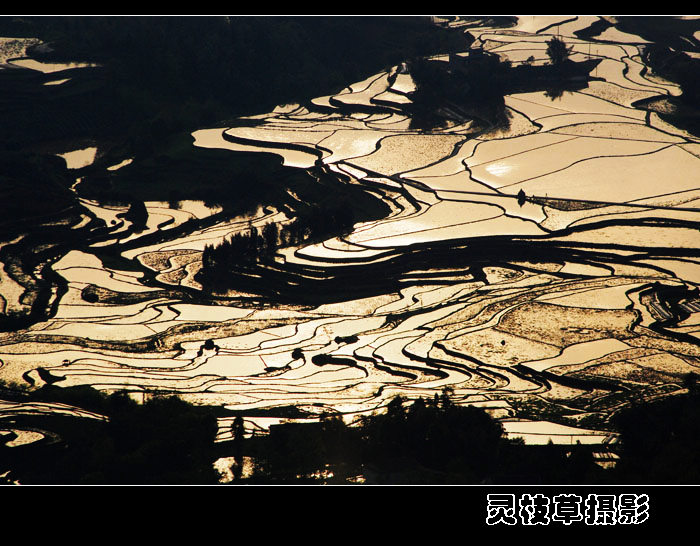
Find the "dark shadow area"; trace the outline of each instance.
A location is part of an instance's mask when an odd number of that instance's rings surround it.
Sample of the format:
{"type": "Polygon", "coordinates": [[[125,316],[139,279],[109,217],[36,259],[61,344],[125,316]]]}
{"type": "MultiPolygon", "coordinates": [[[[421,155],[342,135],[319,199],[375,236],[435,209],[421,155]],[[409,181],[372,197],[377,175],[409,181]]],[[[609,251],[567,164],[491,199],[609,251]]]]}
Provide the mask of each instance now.
{"type": "Polygon", "coordinates": [[[654,97],[634,103],[635,107],[657,112],[662,119],[675,126],[686,130],[696,136],[700,136],[700,60],[692,57],[681,51],[676,51],[665,45],[659,44],[652,44],[644,48],[644,62],[650,66],[655,73],[680,85],[682,93],[679,97],[667,96],[660,98],[654,97]]]}
{"type": "Polygon", "coordinates": [[[564,91],[573,91],[587,87],[590,73],[600,61],[599,59],[574,62],[568,59],[570,50],[563,41],[553,38],[550,42],[551,65],[535,65],[525,62],[516,65],[482,49],[471,49],[465,54],[451,54],[449,61],[439,61],[427,59],[416,59],[407,67],[416,85],[416,91],[410,95],[414,103],[409,107],[412,117],[412,128],[428,131],[445,125],[448,120],[460,122],[475,120],[480,128],[507,128],[510,124],[504,98],[507,94],[545,91],[553,99],[562,95],[564,91]]]}
{"type": "Polygon", "coordinates": [[[610,22],[604,19],[599,19],[586,28],[574,31],[574,35],[581,39],[588,40],[595,37],[600,35],[606,30],[614,25],[610,22]]]}
{"type": "MultiPolygon", "coordinates": [[[[223,455],[236,458],[235,484],[517,484],[700,483],[700,397],[697,374],[670,373],[657,382],[633,375],[610,378],[581,370],[561,376],[515,364],[508,373],[544,389],[557,384],[587,391],[586,395],[567,402],[559,421],[621,432],[619,446],[534,446],[506,438],[502,426],[481,408],[459,406],[449,389],[431,399],[394,399],[382,414],[362,417],[350,427],[336,414],[324,415],[318,423],[273,425],[267,436],[245,438],[244,417],[305,418],[317,416],[322,404],[266,408],[234,413],[231,442],[216,442],[217,417],[233,415],[222,407],[196,407],[166,393],[143,393],[143,405],[123,393],[105,395],[89,387],[60,387],[72,381],[42,360],[42,352],[95,353],[95,362],[77,372],[104,388],[98,355],[127,354],[170,351],[188,367],[187,341],[203,340],[198,357],[219,349],[216,340],[293,324],[299,337],[302,312],[315,306],[386,294],[392,303],[374,307],[388,333],[411,317],[473,302],[471,292],[427,295],[433,287],[483,282],[485,299],[500,289],[488,267],[535,272],[559,281],[609,275],[644,275],[615,265],[652,267],[674,284],[664,260],[700,258],[700,248],[664,247],[666,241],[639,242],[601,238],[584,244],[568,234],[616,226],[698,229],[695,221],[665,216],[609,215],[539,236],[463,238],[376,248],[317,260],[285,260],[277,251],[347,235],[358,222],[372,221],[414,206],[416,224],[429,229],[432,197],[387,184],[371,171],[361,185],[323,165],[320,136],[316,165],[310,169],[285,168],[271,143],[268,153],[239,153],[193,146],[192,129],[224,126],[234,117],[270,111],[275,106],[329,94],[412,57],[407,69],[418,86],[410,98],[411,128],[424,131],[473,121],[473,132],[510,127],[506,94],[542,91],[552,100],[587,87],[599,59],[573,63],[569,46],[554,37],[549,42],[550,65],[514,64],[479,48],[457,54],[473,37],[414,17],[165,17],[0,17],[0,35],[37,36],[51,44],[33,54],[46,61],[91,61],[100,65],[45,74],[18,68],[0,69],[0,267],[16,301],[1,302],[0,337],[24,367],[4,374],[25,379],[24,386],[0,382],[1,400],[58,403],[95,412],[104,418],[81,417],[69,407],[48,414],[34,408],[0,415],[0,429],[43,433],[43,440],[13,447],[7,445],[17,434],[0,434],[0,481],[33,484],[215,484],[219,478],[211,464],[223,455]],[[160,262],[145,253],[154,246],[260,210],[269,220],[275,208],[288,218],[243,230],[220,244],[203,248],[202,268],[194,277],[205,290],[176,284],[197,269],[174,268],[182,255],[198,253],[201,246],[173,251],[160,262]],[[120,282],[120,270],[141,272],[144,291],[120,292],[118,282],[97,286],[95,277],[62,276],[56,262],[72,250],[85,251],[105,266],[101,273],[120,282]],[[223,209],[203,219],[151,215],[152,232],[124,243],[118,242],[147,230],[147,201],[167,201],[176,209],[184,199],[223,209]],[[142,303],[143,317],[84,316],[81,306],[29,332],[20,331],[57,314],[59,303],[76,277],[63,304],[104,306],[142,303]],[[257,313],[241,330],[229,311],[200,318],[181,303],[239,305],[244,308],[295,306],[294,313],[257,313]],[[99,146],[94,164],[70,170],[58,154],[87,144],[99,146]],[[91,326],[138,325],[146,335],[136,338],[90,336],[91,326]],[[124,206],[124,211],[102,220],[79,199],[124,206]],[[596,464],[600,450],[621,456],[615,471],[596,464]],[[647,405],[646,399],[686,390],[690,393],[647,405]],[[449,61],[420,59],[420,55],[451,51],[449,61]],[[143,246],[142,262],[122,255],[143,246]],[[252,474],[243,476],[243,457],[253,460],[252,474]],[[134,161],[113,172],[106,169],[128,158],[134,161]],[[70,78],[58,87],[43,85],[58,78],[70,78]]],[[[618,28],[658,40],[644,49],[644,60],[659,75],[681,84],[681,97],[655,97],[635,104],[690,132],[700,135],[700,61],[682,51],[700,51],[694,35],[700,23],[628,19],[618,28]]],[[[350,336],[343,326],[329,326],[328,351],[309,342],[279,341],[278,367],[264,361],[250,372],[255,381],[290,371],[301,361],[321,368],[318,381],[336,365],[370,374],[374,369],[416,381],[417,369],[329,346],[365,342],[364,330],[350,336]]],[[[643,335],[637,329],[641,314],[631,298],[624,340],[655,332],[659,347],[672,340],[700,346],[692,328],[678,327],[698,307],[697,290],[658,283],[639,287],[639,301],[654,317],[643,335]]],[[[522,191],[501,197],[567,211],[603,207],[606,203],[528,196],[522,191]]],[[[446,379],[450,370],[435,353],[415,358],[432,368],[419,374],[446,379]]],[[[534,420],[548,415],[538,406],[512,403],[514,414],[534,420]]],[[[576,33],[582,37],[597,36],[612,24],[602,20],[576,33]]],[[[221,387],[202,382],[200,402],[221,387]]],[[[406,127],[387,116],[377,127],[406,127]]],[[[442,351],[480,366],[475,357],[442,351]]],[[[431,318],[416,329],[441,328],[431,318]]],[[[383,383],[366,395],[382,399],[383,383]]],[[[698,364],[695,356],[683,355],[688,366],[698,364]]],[[[467,213],[454,222],[477,222],[467,213]]],[[[289,149],[308,149],[295,141],[289,149]]],[[[456,144],[449,162],[458,160],[456,144]]],[[[484,17],[473,24],[493,24],[484,17]]]]}
{"type": "Polygon", "coordinates": [[[51,268],[51,261],[65,252],[67,248],[85,244],[84,233],[70,228],[80,221],[82,209],[75,194],[69,189],[74,180],[67,168],[63,158],[30,152],[0,151],[0,263],[6,276],[23,288],[23,293],[14,309],[0,313],[0,332],[25,328],[45,316],[53,299],[52,289],[61,290],[61,286],[65,284],[51,268]]]}
{"type": "Polygon", "coordinates": [[[306,101],[310,97],[338,92],[346,85],[414,56],[443,52],[461,31],[437,27],[426,17],[126,17],[0,17],[0,35],[35,37],[49,43],[50,51],[45,48],[29,52],[41,60],[51,62],[82,61],[101,65],[46,75],[24,69],[0,72],[0,109],[3,113],[0,140],[10,146],[28,146],[51,140],[83,137],[119,143],[126,138],[136,139],[132,146],[138,154],[151,140],[240,115],[270,111],[277,104],[306,101]],[[53,88],[40,85],[47,80],[70,76],[72,80],[53,88]]]}
{"type": "Polygon", "coordinates": [[[700,19],[685,19],[669,16],[623,16],[615,18],[615,27],[625,32],[638,35],[658,45],[672,48],[677,51],[693,51],[700,52],[700,44],[693,35],[700,30],[700,19]]]}
{"type": "Polygon", "coordinates": [[[318,242],[337,236],[348,235],[355,223],[383,218],[390,213],[390,209],[377,198],[355,186],[339,184],[329,176],[320,186],[294,186],[296,195],[300,197],[293,205],[293,210],[282,204],[292,221],[283,224],[269,223],[259,230],[251,225],[247,230],[238,233],[218,245],[206,245],[203,256],[203,268],[199,277],[207,287],[231,288],[231,272],[246,264],[252,265],[265,259],[269,260],[277,250],[287,247],[318,242]],[[332,193],[324,190],[333,188],[332,193]]]}
{"type": "Polygon", "coordinates": [[[36,217],[43,217],[55,215],[66,209],[77,205],[77,199],[69,189],[74,180],[70,175],[63,158],[56,156],[48,156],[30,152],[10,151],[0,151],[0,229],[5,236],[22,228],[22,223],[27,221],[34,222],[36,217]]]}
{"type": "Polygon", "coordinates": [[[458,406],[451,403],[448,390],[428,400],[419,399],[410,404],[398,397],[391,401],[385,413],[362,418],[357,426],[349,427],[338,417],[326,416],[317,423],[304,424],[296,423],[272,426],[269,436],[245,440],[243,451],[257,462],[253,476],[233,483],[283,484],[288,483],[346,484],[355,483],[380,484],[502,484],[525,483],[605,483],[607,472],[594,463],[591,446],[525,446],[521,441],[505,439],[501,425],[480,408],[458,406]]]}
{"type": "MultiPolygon", "coordinates": [[[[232,154],[228,151],[195,148],[189,131],[244,115],[270,111],[278,104],[307,101],[311,97],[340,91],[344,86],[413,56],[448,50],[455,39],[464,39],[461,31],[436,26],[426,17],[32,17],[0,17],[0,35],[38,37],[50,45],[28,52],[44,62],[84,61],[99,64],[94,67],[69,69],[48,74],[25,69],[0,70],[0,151],[33,150],[43,153],[63,153],[90,144],[99,147],[94,164],[70,173],[83,181],[76,187],[80,195],[106,203],[130,204],[136,201],[198,199],[210,204],[224,204],[233,215],[253,211],[260,203],[279,203],[286,190],[278,181],[296,177],[281,166],[280,156],[269,154],[232,154]],[[105,169],[131,157],[134,163],[113,172],[105,169]],[[58,87],[42,85],[57,78],[70,78],[58,87]]],[[[9,188],[3,204],[14,215],[33,212],[20,212],[25,201],[28,208],[49,200],[30,199],[32,190],[9,188]]]]}
{"type": "Polygon", "coordinates": [[[13,385],[0,384],[0,397],[18,402],[58,402],[105,415],[108,420],[62,415],[18,415],[0,422],[5,427],[43,432],[44,440],[16,447],[4,446],[13,436],[5,436],[0,447],[0,471],[7,472],[4,483],[41,484],[215,484],[220,477],[211,465],[220,457],[234,457],[234,484],[575,484],[603,485],[644,483],[661,484],[700,484],[700,397],[697,374],[687,374],[684,384],[690,393],[621,410],[611,422],[621,436],[618,445],[525,445],[520,439],[506,440],[502,427],[482,409],[453,404],[450,389],[429,399],[406,400],[396,396],[382,413],[363,417],[353,426],[347,426],[338,415],[324,414],[318,422],[272,425],[268,435],[244,437],[243,415],[306,417],[295,410],[261,410],[235,414],[230,441],[215,444],[217,410],[192,406],[174,397],[154,395],[141,406],[122,393],[105,395],[89,387],[60,388],[48,386],[32,391],[13,385]],[[600,461],[618,461],[612,470],[596,463],[600,461]],[[246,476],[242,474],[244,456],[251,460],[246,476]]]}
{"type": "MultiPolygon", "coordinates": [[[[700,43],[694,35],[700,30],[700,20],[661,16],[656,17],[632,16],[618,17],[614,26],[623,31],[638,35],[653,43],[643,46],[643,62],[651,68],[652,76],[656,74],[680,85],[682,93],[679,97],[667,96],[661,100],[654,98],[636,103],[635,107],[657,112],[662,119],[675,126],[686,130],[696,136],[700,136],[700,60],[689,55],[685,52],[700,52],[700,43]]],[[[646,68],[641,74],[646,75],[646,68]]]]}
{"type": "Polygon", "coordinates": [[[18,393],[4,388],[0,389],[3,400],[13,396],[19,402],[39,401],[68,404],[92,411],[107,417],[107,421],[55,413],[51,415],[16,415],[9,424],[7,419],[0,420],[0,424],[20,429],[46,432],[45,439],[37,443],[12,447],[0,446],[0,467],[11,472],[10,478],[24,484],[216,484],[219,478],[212,465],[215,459],[214,444],[217,428],[214,409],[192,406],[175,397],[154,396],[141,406],[124,394],[105,395],[89,387],[62,388],[45,386],[30,393],[18,393]]]}
{"type": "Polygon", "coordinates": [[[686,377],[686,387],[690,389],[690,394],[677,396],[631,408],[616,416],[614,423],[621,433],[622,444],[621,459],[616,468],[615,477],[619,483],[680,484],[700,484],[700,392],[697,385],[697,374],[692,374],[686,377]]]}

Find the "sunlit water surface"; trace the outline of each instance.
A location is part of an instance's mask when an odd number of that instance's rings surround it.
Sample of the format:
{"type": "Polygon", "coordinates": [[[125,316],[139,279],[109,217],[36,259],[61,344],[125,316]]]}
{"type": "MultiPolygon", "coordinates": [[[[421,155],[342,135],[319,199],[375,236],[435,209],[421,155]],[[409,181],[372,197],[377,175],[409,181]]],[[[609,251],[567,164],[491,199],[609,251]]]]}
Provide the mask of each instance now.
{"type": "MultiPolygon", "coordinates": [[[[471,30],[480,45],[514,62],[546,60],[546,41],[557,33],[573,45],[574,59],[600,58],[596,83],[553,99],[540,92],[507,95],[511,127],[473,135],[468,124],[425,133],[413,129],[401,107],[415,86],[409,75],[396,73],[397,67],[348,86],[337,95],[311,100],[308,106],[288,105],[256,117],[261,124],[194,131],[194,146],[278,154],[287,168],[312,168],[320,162],[331,173],[372,190],[393,210],[386,219],[357,224],[348,236],[278,252],[276,263],[288,280],[314,292],[318,278],[332,277],[337,268],[354,267],[348,288],[417,250],[425,258],[447,243],[460,249],[452,263],[435,259],[407,262],[392,288],[376,294],[302,306],[258,304],[243,291],[228,294],[238,298],[214,306],[204,298],[184,301],[172,287],[202,293],[196,277],[204,248],[250,227],[290,221],[283,212],[267,207],[248,217],[229,219],[154,243],[146,237],[219,212],[197,202],[147,202],[148,220],[142,232],[131,233],[122,208],[82,200],[89,214],[115,229],[94,247],[129,243],[121,255],[137,261],[142,271],[119,271],[87,251],[70,251],[51,266],[68,283],[54,316],[27,329],[0,335],[0,378],[42,384],[36,367],[43,367],[64,386],[88,384],[103,390],[128,390],[145,398],[156,392],[176,393],[188,401],[240,410],[294,406],[313,416],[329,410],[343,414],[347,421],[382,408],[393,396],[430,397],[448,387],[454,402],[482,407],[501,420],[508,434],[531,443],[601,443],[607,432],[521,419],[522,405],[563,410],[570,424],[608,416],[623,402],[607,384],[616,380],[629,389],[643,389],[648,400],[682,390],[682,377],[700,367],[700,303],[692,291],[674,305],[685,310],[685,318],[665,332],[653,328],[675,314],[650,288],[662,286],[694,290],[700,281],[697,252],[700,188],[700,140],[630,105],[643,97],[679,94],[679,87],[644,71],[638,48],[645,40],[610,28],[600,38],[614,43],[588,43],[572,33],[592,24],[596,17],[521,18],[515,32],[484,28],[471,30]],[[129,297],[110,303],[90,303],[81,296],[86,288],[129,297]],[[559,199],[604,202],[589,206],[561,206],[559,199]],[[556,255],[536,251],[544,240],[559,245],[556,255]],[[490,240],[520,242],[516,254],[490,240]],[[518,203],[518,191],[540,198],[518,203]]],[[[12,309],[23,289],[3,272],[0,282],[4,308],[12,309]]],[[[73,169],[93,162],[95,147],[62,155],[73,169]]],[[[248,433],[270,426],[261,418],[246,419],[248,433]]],[[[222,418],[220,440],[226,439],[230,423],[222,418]]],[[[125,168],[131,158],[108,168],[125,168]]]]}

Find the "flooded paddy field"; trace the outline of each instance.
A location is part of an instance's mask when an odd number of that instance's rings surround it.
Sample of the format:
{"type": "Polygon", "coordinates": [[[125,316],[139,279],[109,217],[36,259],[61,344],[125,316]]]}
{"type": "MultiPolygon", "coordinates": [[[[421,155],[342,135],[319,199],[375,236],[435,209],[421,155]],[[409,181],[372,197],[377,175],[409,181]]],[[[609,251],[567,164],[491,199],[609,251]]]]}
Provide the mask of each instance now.
{"type": "MultiPolygon", "coordinates": [[[[641,49],[648,41],[613,28],[590,40],[576,35],[598,18],[526,18],[510,29],[468,26],[457,19],[446,24],[463,27],[475,38],[469,54],[481,49],[513,63],[548,64],[547,41],[558,35],[571,47],[571,61],[598,60],[593,77],[583,87],[552,97],[546,90],[517,92],[504,96],[508,124],[490,127],[462,117],[428,129],[413,126],[410,107],[416,84],[401,64],[348,85],[340,92],[242,119],[230,125],[193,131],[192,146],[238,153],[273,153],[286,168],[301,170],[368,193],[389,211],[383,218],[355,223],[343,234],[276,245],[274,251],[230,269],[227,287],[211,283],[203,265],[206,248],[273,224],[283,228],[294,224],[295,210],[266,203],[247,215],[231,216],[200,200],[145,200],[141,219],[127,206],[80,196],[80,208],[60,229],[76,236],[34,261],[32,270],[6,258],[0,271],[0,312],[21,311],[41,297],[45,310],[27,324],[0,332],[0,379],[25,385],[90,386],[106,392],[126,391],[141,401],[160,393],[176,394],[189,403],[222,407],[218,440],[230,439],[231,415],[243,414],[247,433],[265,430],[291,406],[307,420],[331,411],[348,421],[382,410],[397,394],[411,401],[447,392],[454,404],[480,407],[503,422],[507,434],[537,444],[611,441],[610,417],[633,401],[650,401],[686,391],[683,378],[700,372],[700,206],[700,138],[637,106],[639,100],[679,96],[679,86],[654,75],[643,62],[641,49]]],[[[46,246],[20,233],[0,241],[0,259],[46,246]]],[[[84,166],[95,158],[95,147],[63,155],[70,168],[84,166]]],[[[124,158],[108,168],[123,171],[132,168],[133,158],[124,158]]],[[[19,411],[15,405],[0,405],[0,415],[19,411]]],[[[12,442],[40,439],[27,433],[12,442]]]]}

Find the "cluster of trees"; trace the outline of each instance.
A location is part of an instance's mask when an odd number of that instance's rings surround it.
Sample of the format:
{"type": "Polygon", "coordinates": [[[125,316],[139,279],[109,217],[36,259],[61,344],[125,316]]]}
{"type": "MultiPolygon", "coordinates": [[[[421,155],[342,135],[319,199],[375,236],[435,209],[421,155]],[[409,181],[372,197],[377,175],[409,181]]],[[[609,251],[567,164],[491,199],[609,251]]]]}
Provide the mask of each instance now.
{"type": "Polygon", "coordinates": [[[388,405],[385,412],[364,417],[353,426],[347,426],[339,416],[329,415],[312,424],[291,423],[272,426],[268,435],[244,439],[244,417],[237,415],[232,425],[233,442],[215,445],[217,418],[213,408],[192,406],[173,396],[153,396],[144,404],[137,404],[124,393],[106,395],[89,387],[58,388],[52,385],[29,391],[5,384],[0,385],[4,398],[22,401],[52,401],[81,407],[109,417],[104,421],[56,415],[29,415],[17,418],[14,426],[51,431],[59,440],[10,448],[0,445],[0,467],[12,470],[5,480],[29,484],[213,484],[219,480],[212,463],[221,456],[234,456],[238,462],[235,483],[351,483],[360,475],[369,483],[444,484],[473,483],[494,484],[618,484],[623,483],[700,484],[700,394],[695,376],[688,383],[689,393],[625,410],[612,420],[621,437],[620,459],[615,470],[604,470],[594,463],[591,446],[532,446],[504,438],[502,426],[482,409],[456,405],[448,388],[440,395],[410,402],[397,395],[388,405]],[[244,456],[254,460],[254,475],[243,479],[240,472],[244,456]]]}
{"type": "Polygon", "coordinates": [[[250,225],[247,231],[238,232],[217,245],[206,245],[202,255],[203,267],[207,270],[227,269],[231,270],[242,260],[258,259],[262,256],[269,255],[290,239],[289,231],[283,229],[281,233],[277,223],[273,222],[267,224],[260,230],[254,226],[250,225]]]}
{"type": "Polygon", "coordinates": [[[591,484],[649,483],[660,484],[700,484],[700,393],[695,385],[688,394],[623,411],[613,421],[621,436],[620,460],[614,469],[606,470],[595,464],[592,453],[596,446],[530,446],[503,438],[502,427],[481,409],[451,404],[449,393],[427,400],[419,399],[407,406],[407,401],[397,396],[389,405],[386,413],[365,417],[358,426],[348,427],[339,417],[327,417],[314,425],[291,424],[274,426],[269,436],[246,441],[243,450],[258,462],[256,473],[247,481],[255,483],[348,483],[361,474],[369,483],[444,484],[468,483],[591,484]]]}
{"type": "Polygon", "coordinates": [[[419,399],[411,403],[398,396],[390,402],[385,413],[365,417],[355,426],[349,427],[338,417],[329,416],[312,425],[293,424],[273,426],[270,436],[246,441],[242,450],[258,460],[257,471],[249,480],[253,483],[347,483],[360,474],[370,483],[478,483],[639,484],[700,484],[700,393],[696,374],[685,379],[690,393],[648,404],[638,404],[614,416],[613,425],[620,434],[619,461],[615,468],[606,470],[594,463],[593,452],[602,448],[594,446],[533,446],[504,438],[502,426],[481,409],[454,405],[449,389],[431,399],[419,399]]]}
{"type": "Polygon", "coordinates": [[[547,43],[547,47],[546,52],[549,57],[552,64],[555,65],[560,65],[566,61],[567,61],[573,49],[573,46],[567,46],[565,42],[558,37],[554,36],[547,43]]]}
{"type": "Polygon", "coordinates": [[[459,406],[452,403],[449,390],[445,390],[442,395],[426,401],[420,398],[406,409],[404,400],[400,397],[393,399],[388,406],[386,415],[366,419],[360,426],[367,444],[368,458],[373,462],[380,473],[392,473],[401,468],[410,469],[417,466],[454,477],[457,482],[477,483],[494,475],[497,469],[498,453],[509,443],[504,438],[503,427],[480,408],[459,406]]]}
{"type": "Polygon", "coordinates": [[[376,481],[425,483],[432,481],[445,484],[450,481],[477,483],[491,470],[489,461],[502,443],[502,428],[480,409],[456,406],[450,403],[448,394],[428,400],[419,399],[410,405],[399,396],[390,401],[386,413],[364,417],[358,426],[348,427],[340,417],[330,415],[323,417],[319,423],[279,425],[271,428],[270,435],[249,441],[248,451],[258,461],[257,472],[251,479],[255,482],[310,482],[341,483],[359,474],[372,474],[376,481]]]}
{"type": "Polygon", "coordinates": [[[219,476],[213,467],[216,456],[214,442],[218,428],[213,408],[193,406],[174,396],[154,396],[144,404],[138,404],[125,393],[107,395],[88,387],[61,388],[53,386],[45,386],[29,393],[15,392],[15,398],[25,401],[33,400],[59,402],[78,406],[106,416],[107,420],[89,419],[58,415],[39,416],[28,415],[17,419],[16,426],[49,431],[57,441],[7,448],[0,444],[0,467],[11,470],[5,480],[17,480],[23,484],[216,484],[219,476]]]}
{"type": "Polygon", "coordinates": [[[344,205],[337,205],[331,209],[317,210],[312,208],[299,212],[292,222],[286,224],[268,223],[260,230],[251,224],[246,231],[239,232],[217,245],[206,245],[202,257],[204,273],[230,272],[242,263],[259,260],[274,253],[279,248],[292,246],[337,235],[348,233],[355,221],[355,216],[351,208],[344,205]]]}
{"type": "Polygon", "coordinates": [[[144,202],[138,199],[132,199],[129,204],[129,208],[126,212],[118,214],[117,217],[121,217],[132,223],[132,230],[137,233],[145,230],[146,225],[148,218],[148,212],[144,202]]]}
{"type": "Polygon", "coordinates": [[[571,449],[558,446],[530,446],[504,438],[502,426],[480,408],[460,406],[451,402],[451,393],[446,391],[429,399],[420,398],[411,403],[399,396],[390,402],[385,413],[365,417],[355,426],[346,426],[340,417],[328,416],[313,424],[285,424],[271,427],[270,435],[247,440],[242,450],[257,461],[255,474],[246,480],[251,483],[352,483],[357,476],[365,477],[366,483],[381,484],[577,483],[597,483],[605,480],[605,471],[594,464],[590,451],[583,446],[572,455],[566,456],[571,449]]]}

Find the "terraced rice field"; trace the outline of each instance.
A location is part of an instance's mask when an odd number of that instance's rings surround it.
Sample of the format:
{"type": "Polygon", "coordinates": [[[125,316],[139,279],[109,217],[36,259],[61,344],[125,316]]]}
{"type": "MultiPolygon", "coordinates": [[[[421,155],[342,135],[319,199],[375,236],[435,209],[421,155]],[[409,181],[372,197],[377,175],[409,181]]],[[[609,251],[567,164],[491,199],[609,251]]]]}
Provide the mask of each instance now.
{"type": "MultiPolygon", "coordinates": [[[[0,334],[0,378],[41,384],[40,367],[63,386],[88,384],[103,390],[125,389],[145,398],[152,392],[175,392],[188,401],[240,410],[294,406],[313,416],[332,409],[350,419],[380,409],[397,393],[410,399],[434,395],[449,387],[453,402],[483,407],[503,421],[509,433],[536,443],[600,440],[607,433],[584,428],[587,421],[601,424],[634,395],[649,400],[682,390],[683,376],[700,368],[700,254],[698,247],[700,183],[700,140],[633,105],[642,98],[677,95],[680,88],[645,71],[638,48],[646,41],[611,28],[591,43],[573,36],[598,18],[527,19],[514,29],[469,28],[479,46],[518,63],[532,56],[537,64],[546,62],[546,42],[557,33],[573,46],[572,60],[601,59],[593,83],[554,99],[541,92],[517,93],[504,97],[511,119],[509,128],[475,133],[468,122],[430,131],[414,130],[404,109],[415,83],[395,67],[349,86],[338,94],[253,117],[260,123],[194,131],[194,146],[276,153],[289,169],[321,169],[381,197],[393,211],[386,219],[356,224],[349,236],[280,250],[273,260],[260,262],[252,275],[269,280],[260,294],[235,289],[212,297],[197,280],[203,249],[249,227],[290,221],[284,212],[263,206],[251,217],[228,219],[170,237],[167,233],[190,218],[212,218],[218,212],[193,202],[176,209],[162,202],[149,203],[146,229],[134,234],[118,208],[84,200],[85,223],[102,222],[113,230],[93,247],[114,246],[137,266],[135,271],[118,271],[88,252],[70,251],[51,267],[67,283],[52,318],[20,331],[0,334]],[[579,429],[522,421],[541,410],[540,421],[563,415],[579,429]]],[[[21,298],[21,287],[3,272],[0,304],[12,309],[21,298]]],[[[249,431],[270,425],[252,417],[246,421],[249,431]]],[[[231,423],[222,418],[222,440],[231,423]]]]}

